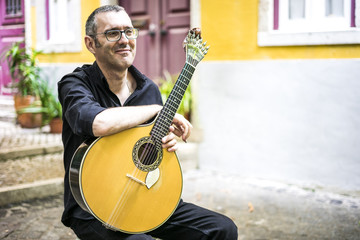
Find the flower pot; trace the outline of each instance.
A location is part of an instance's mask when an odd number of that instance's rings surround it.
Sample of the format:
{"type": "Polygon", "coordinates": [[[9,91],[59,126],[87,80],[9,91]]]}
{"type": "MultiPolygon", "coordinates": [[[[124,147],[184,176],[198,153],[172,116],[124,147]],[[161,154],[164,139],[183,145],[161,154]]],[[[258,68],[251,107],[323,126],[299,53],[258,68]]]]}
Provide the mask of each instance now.
{"type": "Polygon", "coordinates": [[[42,125],[42,113],[18,113],[23,109],[33,105],[37,106],[41,106],[41,102],[40,102],[38,97],[32,96],[30,95],[24,96],[17,94],[15,95],[14,96],[14,102],[15,108],[17,115],[17,121],[20,125],[21,127],[26,128],[34,128],[41,127],[42,125]]]}
{"type": "Polygon", "coordinates": [[[62,132],[62,128],[63,122],[61,118],[54,118],[50,121],[49,126],[50,124],[50,133],[60,133],[62,132]]]}

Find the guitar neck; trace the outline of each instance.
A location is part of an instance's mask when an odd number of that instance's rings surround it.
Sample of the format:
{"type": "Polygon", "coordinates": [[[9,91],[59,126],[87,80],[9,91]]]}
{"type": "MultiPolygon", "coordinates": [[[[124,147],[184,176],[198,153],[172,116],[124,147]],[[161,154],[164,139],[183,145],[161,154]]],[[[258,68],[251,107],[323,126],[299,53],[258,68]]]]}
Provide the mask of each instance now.
{"type": "Polygon", "coordinates": [[[150,134],[157,143],[161,144],[161,139],[168,134],[169,128],[171,125],[174,117],[180,105],[181,101],[190,82],[192,76],[195,70],[194,66],[186,62],[167,100],[163,108],[159,114],[150,134]]]}

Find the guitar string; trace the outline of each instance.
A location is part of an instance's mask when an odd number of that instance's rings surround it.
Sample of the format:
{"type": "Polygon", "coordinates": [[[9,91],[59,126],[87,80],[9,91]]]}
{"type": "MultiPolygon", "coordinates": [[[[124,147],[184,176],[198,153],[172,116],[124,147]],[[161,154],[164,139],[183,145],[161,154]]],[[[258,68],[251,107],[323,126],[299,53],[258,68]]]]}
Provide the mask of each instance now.
{"type": "MultiPolygon", "coordinates": [[[[121,195],[118,201],[109,217],[107,222],[111,225],[114,226],[115,224],[113,223],[117,222],[117,220],[120,215],[119,213],[120,213],[126,203],[127,197],[127,196],[131,190],[131,189],[134,184],[139,184],[130,178],[127,180],[131,182],[126,184],[122,194],[121,195]]],[[[142,153],[140,157],[140,161],[149,157],[148,153],[150,153],[151,155],[152,150],[149,146],[151,145],[147,144],[146,144],[145,148],[142,153]]],[[[140,173],[140,170],[136,167],[135,167],[133,172],[131,175],[138,179],[138,173],[140,173]]]]}
{"type": "MultiPolygon", "coordinates": [[[[113,210],[111,215],[109,216],[108,223],[113,226],[116,225],[113,223],[117,222],[118,217],[119,217],[121,212],[125,205],[127,200],[127,196],[131,190],[132,186],[137,183],[133,180],[129,179],[128,181],[132,181],[129,183],[131,184],[127,183],[123,192],[113,210]]],[[[154,152],[151,145],[147,144],[146,144],[145,148],[142,153],[140,157],[140,161],[145,162],[147,162],[143,160],[150,157],[155,157],[150,155],[154,154],[154,152]]],[[[136,167],[131,175],[138,179],[138,173],[142,172],[136,167]]]]}
{"type": "MultiPolygon", "coordinates": [[[[109,226],[110,225],[114,225],[119,216],[119,213],[123,208],[126,203],[127,196],[132,187],[135,183],[127,183],[124,190],[119,199],[108,219],[109,226]]],[[[140,162],[146,165],[147,165],[151,162],[154,157],[157,157],[153,154],[157,154],[157,149],[154,150],[153,147],[157,148],[149,142],[152,142],[150,141],[147,142],[144,149],[142,152],[140,157],[139,158],[140,162]]],[[[132,174],[135,178],[138,178],[138,175],[140,171],[136,166],[132,174]]],[[[156,143],[156,137],[158,133],[156,131],[154,132],[155,136],[150,136],[151,140],[156,143]]],[[[128,181],[134,182],[136,181],[130,179],[128,181]]]]}
{"type": "MultiPolygon", "coordinates": [[[[154,158],[155,158],[157,153],[156,144],[156,135],[157,133],[155,128],[155,137],[151,135],[151,138],[155,138],[155,141],[152,139],[155,144],[155,146],[150,144],[151,140],[146,144],[145,148],[142,153],[140,157],[140,162],[141,162],[146,165],[149,165],[154,158]],[[155,147],[155,151],[153,148],[155,147]]],[[[110,216],[110,218],[108,222],[112,223],[113,221],[114,223],[117,218],[118,217],[115,217],[122,208],[125,202],[121,200],[125,199],[128,192],[128,188],[131,186],[127,184],[125,188],[125,194],[124,194],[120,197],[118,202],[115,207],[114,210],[110,216]],[[112,221],[110,220],[113,219],[112,221]]],[[[136,168],[133,174],[133,175],[137,176],[136,172],[140,172],[136,168]]],[[[189,67],[185,66],[185,70],[189,67]]],[[[160,132],[161,134],[161,130],[159,130],[160,132]]]]}
{"type": "MultiPolygon", "coordinates": [[[[156,154],[157,155],[159,150],[156,148],[158,147],[157,144],[162,144],[161,139],[157,139],[162,137],[160,135],[160,137],[155,134],[159,133],[162,134],[162,130],[154,128],[157,127],[155,126],[162,125],[161,122],[161,121],[157,121],[153,129],[154,129],[155,138],[153,135],[152,137],[153,142],[155,142],[155,146],[153,147],[156,149],[149,149],[150,155],[150,156],[146,154],[145,160],[146,159],[148,159],[143,162],[145,165],[149,165],[152,164],[152,160],[155,159],[155,162],[157,158],[156,154]]],[[[159,119],[160,120],[161,120],[161,112],[160,114],[159,119]]],[[[187,67],[187,65],[185,65],[184,69],[188,68],[187,67]]],[[[182,74],[185,78],[184,74],[182,74]]],[[[147,144],[146,148],[148,146],[147,144]]],[[[181,80],[180,83],[181,85],[181,80]]],[[[181,76],[181,74],[179,75],[181,76]]]]}
{"type": "MultiPolygon", "coordinates": [[[[113,210],[112,214],[110,216],[108,221],[110,225],[114,225],[120,215],[121,212],[125,205],[127,200],[127,196],[130,192],[134,184],[140,184],[138,183],[137,183],[133,180],[129,178],[128,181],[130,181],[130,183],[128,182],[125,187],[125,188],[113,210]]],[[[150,143],[149,145],[150,140],[146,145],[139,158],[140,162],[147,162],[146,160],[144,161],[144,159],[149,158],[149,152],[151,155],[153,151],[152,151],[150,143]]],[[[139,178],[138,175],[141,171],[135,165],[135,167],[131,175],[136,178],[139,178]]]]}
{"type": "MultiPolygon", "coordinates": [[[[111,227],[112,226],[116,225],[114,224],[118,218],[119,217],[118,213],[123,207],[121,206],[124,206],[125,202],[123,199],[127,199],[125,197],[129,192],[129,188],[131,188],[131,186],[135,184],[135,181],[131,181],[131,179],[129,179],[130,183],[128,182],[125,187],[125,188],[118,201],[109,217],[108,222],[108,223],[111,227]]],[[[152,160],[153,158],[155,153],[156,156],[157,152],[158,151],[153,151],[150,146],[152,146],[148,143],[143,151],[140,157],[140,162],[142,158],[143,159],[147,159],[148,160],[143,161],[145,165],[148,165],[152,160]],[[151,154],[149,158],[149,153],[151,154]]],[[[136,176],[139,175],[135,172],[140,172],[140,170],[136,167],[133,172],[132,174],[136,176]]],[[[194,61],[189,64],[194,68],[194,70],[197,62],[198,61],[194,61]]],[[[155,145],[155,150],[157,150],[156,147],[155,145]]],[[[192,75],[192,74],[193,73],[189,74],[192,75]]],[[[186,70],[186,65],[185,68],[186,70]]]]}
{"type": "MultiPolygon", "coordinates": [[[[127,198],[125,197],[128,195],[129,191],[135,183],[129,183],[131,184],[126,184],[125,188],[122,194],[114,208],[109,218],[108,223],[111,227],[112,226],[116,225],[113,223],[117,222],[118,217],[120,216],[119,213],[122,210],[127,198]]],[[[155,146],[148,142],[145,147],[140,157],[140,161],[145,165],[149,165],[152,160],[156,156],[157,152],[156,145],[155,146]],[[151,148],[155,147],[155,151],[151,148]]],[[[133,176],[137,177],[138,174],[135,172],[141,172],[136,167],[133,172],[133,176]]],[[[154,140],[155,144],[156,144],[156,139],[154,140]]],[[[151,136],[152,139],[155,136],[151,136]]],[[[155,135],[157,134],[155,130],[155,135]]],[[[128,180],[131,181],[131,179],[128,180]]],[[[160,132],[161,134],[161,129],[160,132]]]]}
{"type": "MultiPolygon", "coordinates": [[[[134,181],[129,178],[127,183],[126,183],[124,188],[122,192],[120,197],[114,207],[112,212],[109,216],[108,220],[107,221],[107,225],[108,223],[110,227],[111,226],[115,227],[116,225],[117,220],[120,215],[119,212],[122,208],[121,206],[123,206],[128,194],[129,194],[130,190],[132,187],[132,185],[136,184],[135,181],[134,181]]],[[[136,172],[136,169],[134,169],[133,173],[132,173],[133,175],[135,170],[136,172]]]]}
{"type": "MultiPolygon", "coordinates": [[[[113,209],[112,213],[110,214],[107,222],[111,225],[114,226],[115,224],[113,223],[117,222],[117,220],[120,215],[125,204],[126,204],[127,196],[131,190],[133,185],[136,184],[140,184],[135,182],[133,179],[130,178],[126,180],[129,181],[126,183],[124,188],[118,200],[113,209]]],[[[138,174],[140,171],[136,166],[135,167],[132,173],[131,174],[134,178],[138,178],[138,174]]],[[[148,152],[147,146],[149,146],[146,144],[145,148],[142,153],[140,157],[140,162],[143,157],[144,159],[144,154],[148,152]]],[[[131,153],[131,158],[133,157],[131,153]]]]}

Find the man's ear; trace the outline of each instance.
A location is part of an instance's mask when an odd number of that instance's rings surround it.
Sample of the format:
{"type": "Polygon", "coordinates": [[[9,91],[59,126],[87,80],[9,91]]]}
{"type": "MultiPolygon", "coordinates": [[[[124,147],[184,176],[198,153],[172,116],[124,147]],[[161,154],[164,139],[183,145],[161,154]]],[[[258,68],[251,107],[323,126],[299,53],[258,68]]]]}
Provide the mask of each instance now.
{"type": "Polygon", "coordinates": [[[88,50],[93,54],[95,54],[95,40],[89,36],[85,36],[84,40],[85,42],[85,44],[88,50]]]}

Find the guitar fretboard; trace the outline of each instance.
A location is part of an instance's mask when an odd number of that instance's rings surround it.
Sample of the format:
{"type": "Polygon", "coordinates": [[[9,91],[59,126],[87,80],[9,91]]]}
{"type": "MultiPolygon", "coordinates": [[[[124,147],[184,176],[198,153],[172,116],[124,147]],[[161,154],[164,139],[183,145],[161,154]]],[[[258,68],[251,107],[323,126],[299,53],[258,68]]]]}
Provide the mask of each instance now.
{"type": "Polygon", "coordinates": [[[161,139],[168,134],[169,128],[171,125],[174,117],[178,109],[187,88],[190,82],[192,76],[195,70],[195,67],[188,63],[186,63],[182,70],[169,96],[154,125],[150,133],[150,134],[157,145],[161,147],[161,139]]]}

